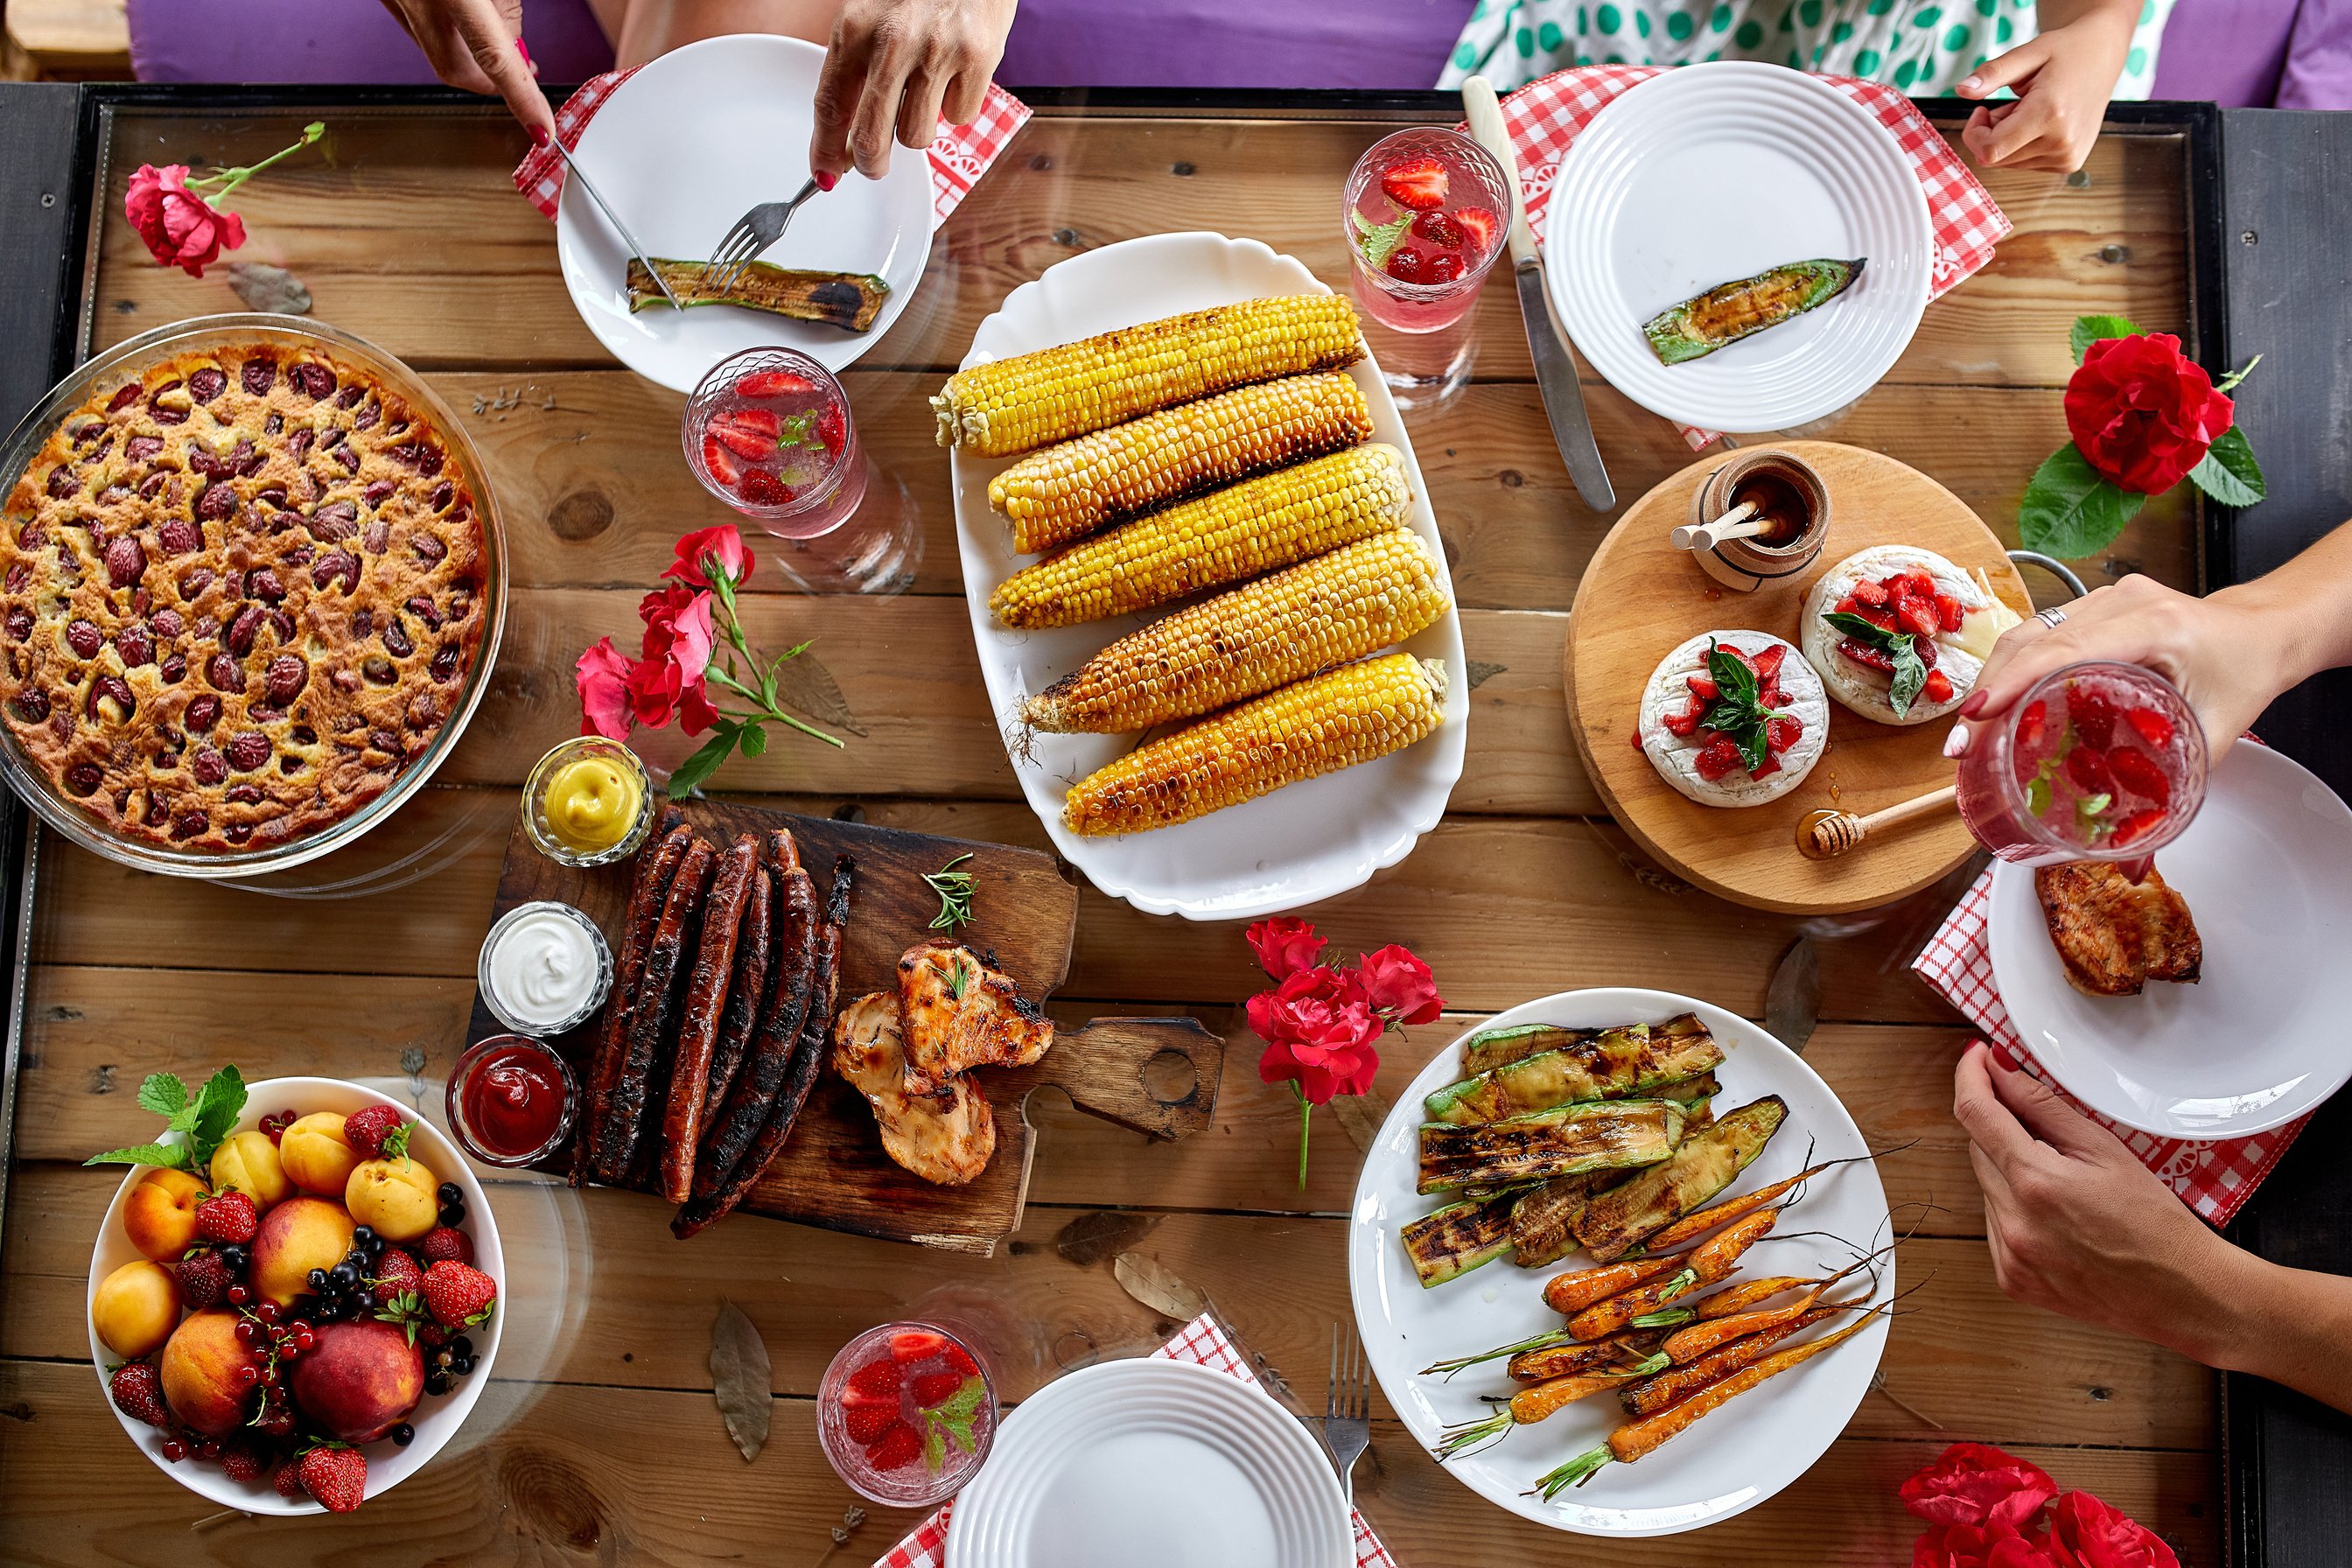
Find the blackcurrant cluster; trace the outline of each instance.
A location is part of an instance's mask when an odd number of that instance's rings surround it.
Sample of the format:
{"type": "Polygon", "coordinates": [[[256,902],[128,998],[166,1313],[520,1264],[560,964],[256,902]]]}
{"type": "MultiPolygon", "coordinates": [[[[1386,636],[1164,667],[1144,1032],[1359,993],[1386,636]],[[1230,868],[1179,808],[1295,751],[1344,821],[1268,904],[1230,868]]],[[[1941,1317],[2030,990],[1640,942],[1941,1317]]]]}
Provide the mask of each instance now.
{"type": "Polygon", "coordinates": [[[475,1368],[475,1348],[469,1337],[460,1334],[435,1351],[427,1362],[424,1386],[426,1394],[446,1394],[455,1380],[469,1375],[475,1368]]]}
{"type": "Polygon", "coordinates": [[[320,1321],[370,1318],[377,1306],[366,1279],[374,1274],[386,1244],[369,1225],[356,1226],[348,1253],[331,1268],[312,1268],[307,1278],[308,1288],[319,1299],[311,1315],[320,1321]]]}
{"type": "Polygon", "coordinates": [[[464,1226],[466,1215],[463,1191],[457,1184],[445,1182],[438,1186],[436,1194],[439,1204],[438,1223],[446,1227],[460,1228],[464,1226]]]}

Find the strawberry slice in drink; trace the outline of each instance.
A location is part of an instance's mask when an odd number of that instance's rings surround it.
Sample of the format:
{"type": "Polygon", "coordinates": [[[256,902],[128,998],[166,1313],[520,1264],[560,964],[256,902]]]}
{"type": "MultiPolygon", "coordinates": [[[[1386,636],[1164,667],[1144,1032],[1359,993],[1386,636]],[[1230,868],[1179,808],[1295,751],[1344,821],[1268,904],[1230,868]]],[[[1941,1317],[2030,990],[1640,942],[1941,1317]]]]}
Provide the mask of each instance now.
{"type": "Polygon", "coordinates": [[[720,414],[709,419],[706,432],[738,457],[755,461],[772,456],[777,450],[782,424],[773,411],[763,409],[738,409],[720,414]]]}
{"type": "Polygon", "coordinates": [[[741,466],[714,434],[706,431],[702,444],[701,454],[706,467],[712,477],[723,486],[733,489],[740,485],[744,471],[741,466]]]}
{"type": "Polygon", "coordinates": [[[2120,848],[2137,841],[2156,828],[2165,820],[2167,813],[2163,808],[2150,808],[2129,815],[2116,823],[2109,838],[2110,847],[2120,848]]]}
{"type": "Polygon", "coordinates": [[[2170,781],[2162,769],[2144,752],[2127,748],[2117,748],[2107,753],[2107,761],[2116,780],[2126,790],[2151,802],[2159,808],[2168,805],[2171,794],[2170,781]]]}
{"type": "Polygon", "coordinates": [[[1449,182],[1446,170],[1437,158],[1427,153],[1404,158],[1385,170],[1381,176],[1381,192],[1398,205],[1420,213],[1442,207],[1447,194],[1449,182]]]}
{"type": "Polygon", "coordinates": [[[1474,258],[1486,254],[1493,248],[1502,223],[1495,213],[1484,207],[1472,206],[1460,209],[1452,215],[1453,221],[1463,232],[1468,244],[1465,247],[1468,255],[1474,258]]]}
{"type": "Polygon", "coordinates": [[[1422,213],[1412,220],[1408,232],[1443,249],[1458,250],[1464,247],[1465,236],[1454,219],[1441,211],[1428,211],[1422,213]]]}
{"type": "Polygon", "coordinates": [[[2117,716],[2114,704],[2102,693],[2087,688],[2078,680],[2069,684],[2066,695],[2068,715],[2083,742],[2104,752],[2112,744],[2114,728],[2117,716]]]}
{"type": "Polygon", "coordinates": [[[733,389],[737,395],[749,398],[768,398],[809,394],[815,390],[814,384],[805,376],[794,372],[783,370],[766,370],[747,374],[736,383],[733,389]]]}
{"type": "Polygon", "coordinates": [[[929,1330],[908,1330],[893,1333],[888,1341],[891,1358],[903,1366],[928,1360],[943,1352],[949,1342],[944,1335],[929,1330]]]}
{"type": "Polygon", "coordinates": [[[2081,791],[2089,795],[2112,795],[2116,788],[2116,778],[2105,753],[2086,744],[2075,746],[2068,754],[2064,765],[2067,775],[2081,791]]]}
{"type": "Polygon", "coordinates": [[[2126,711],[2125,716],[2131,728],[2151,747],[2160,750],[2170,746],[2177,735],[2173,721],[2162,711],[2149,708],[2135,708],[2126,711]]]}

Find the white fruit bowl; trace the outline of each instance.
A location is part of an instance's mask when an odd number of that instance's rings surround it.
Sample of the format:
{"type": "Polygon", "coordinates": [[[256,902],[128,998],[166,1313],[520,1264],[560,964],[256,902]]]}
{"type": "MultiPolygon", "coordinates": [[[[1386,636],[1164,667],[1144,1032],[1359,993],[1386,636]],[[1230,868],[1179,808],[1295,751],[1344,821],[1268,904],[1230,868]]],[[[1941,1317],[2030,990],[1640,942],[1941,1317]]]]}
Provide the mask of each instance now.
{"type": "MultiPolygon", "coordinates": [[[[416,1121],[410,1151],[443,1181],[455,1182],[463,1192],[475,1266],[490,1277],[499,1290],[499,1307],[484,1328],[467,1331],[476,1348],[474,1371],[443,1396],[425,1395],[409,1418],[415,1437],[404,1449],[384,1439],[362,1447],[369,1464],[365,1497],[372,1501],[427,1464],[464,1423],[486,1385],[502,1338],[507,1282],[498,1230],[488,1203],[467,1162],[444,1133],[406,1104],[347,1081],[311,1077],[287,1077],[252,1083],[236,1131],[254,1129],[262,1118],[284,1110],[350,1114],[370,1104],[389,1104],[416,1121]]],[[[131,1167],[108,1208],[93,1249],[85,1302],[85,1322],[100,1399],[141,1451],[180,1485],[219,1505],[257,1514],[300,1515],[325,1512],[321,1505],[306,1497],[291,1500],[278,1494],[268,1476],[248,1484],[231,1479],[217,1463],[186,1458],[174,1465],[162,1456],[168,1433],[122,1415],[107,1393],[108,1368],[120,1361],[98,1338],[89,1310],[100,1284],[114,1268],[142,1258],[125,1233],[121,1215],[129,1194],[152,1168],[131,1167]]]]}

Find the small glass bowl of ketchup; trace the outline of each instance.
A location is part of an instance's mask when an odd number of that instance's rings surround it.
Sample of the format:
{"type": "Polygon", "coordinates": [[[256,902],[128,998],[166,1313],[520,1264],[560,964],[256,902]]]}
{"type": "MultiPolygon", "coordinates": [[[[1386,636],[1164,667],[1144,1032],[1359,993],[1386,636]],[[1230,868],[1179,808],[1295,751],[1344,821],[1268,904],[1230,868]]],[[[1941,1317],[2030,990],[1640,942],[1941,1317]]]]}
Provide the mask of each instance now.
{"type": "Polygon", "coordinates": [[[459,1059],[448,1081],[446,1104],[450,1131],[469,1156],[480,1163],[503,1168],[530,1165],[560,1148],[573,1128],[577,1099],[574,1077],[562,1057],[541,1041],[519,1034],[488,1037],[471,1047],[459,1059]]]}

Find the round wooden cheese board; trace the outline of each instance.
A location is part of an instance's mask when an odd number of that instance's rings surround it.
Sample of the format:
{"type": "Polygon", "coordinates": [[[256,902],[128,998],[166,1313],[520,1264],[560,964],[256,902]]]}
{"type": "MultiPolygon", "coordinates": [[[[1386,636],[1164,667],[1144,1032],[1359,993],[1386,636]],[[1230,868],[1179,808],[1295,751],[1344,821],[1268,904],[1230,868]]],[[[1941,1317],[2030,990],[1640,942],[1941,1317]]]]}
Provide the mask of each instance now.
{"type": "Polygon", "coordinates": [[[1669,539],[1706,475],[1728,458],[1716,453],[1659,484],[1628,510],[1598,548],[1579,585],[1563,651],[1570,728],[1591,777],[1617,820],[1660,863],[1711,892],[1748,906],[1801,915],[1844,912],[1889,903],[1942,878],[1968,858],[1975,844],[1956,814],[1939,815],[1889,829],[1834,860],[1809,860],[1797,848],[1797,826],[1817,808],[1866,814],[1950,784],[1955,765],[1940,754],[1948,722],[1893,726],[1866,720],[1833,701],[1828,750],[1799,787],[1766,805],[1738,808],[1704,806],[1675,792],[1633,742],[1643,689],[1660,659],[1684,640],[1708,630],[1754,628],[1797,643],[1802,598],[1819,575],[1854,552],[1875,545],[1909,544],[1942,554],[1965,571],[1982,567],[2000,598],[2021,614],[2032,614],[2032,599],[2000,541],[1969,507],[1935,480],[1885,455],[1832,442],[1794,441],[1776,444],[1816,468],[1832,493],[1833,517],[1824,550],[1806,571],[1744,595],[1722,588],[1669,539]]]}

